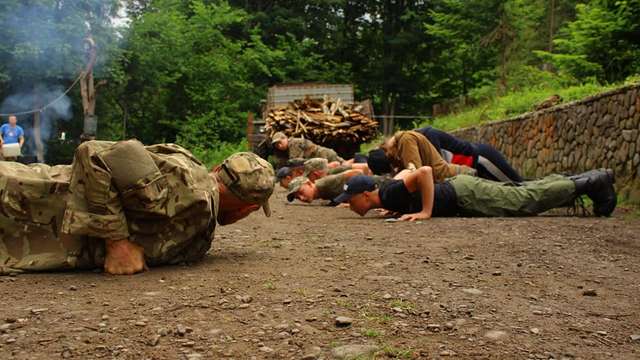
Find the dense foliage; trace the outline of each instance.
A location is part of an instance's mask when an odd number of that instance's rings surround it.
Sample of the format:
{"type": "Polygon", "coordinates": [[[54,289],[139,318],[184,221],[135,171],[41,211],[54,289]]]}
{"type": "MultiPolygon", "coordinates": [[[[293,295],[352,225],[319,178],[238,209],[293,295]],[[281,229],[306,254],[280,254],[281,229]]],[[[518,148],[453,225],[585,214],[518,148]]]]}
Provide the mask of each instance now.
{"type": "MultiPolygon", "coordinates": [[[[46,90],[69,87],[85,60],[83,40],[89,34],[98,42],[99,58],[95,76],[100,83],[98,94],[99,137],[105,139],[136,137],[148,143],[176,140],[215,162],[221,149],[240,149],[246,145],[235,145],[244,138],[247,112],[259,112],[268,87],[276,83],[317,82],[354,83],[358,98],[372,98],[377,114],[430,115],[433,104],[483,102],[517,91],[534,89],[541,97],[546,89],[557,89],[584,84],[610,84],[640,72],[640,0],[445,0],[423,1],[397,0],[269,0],[3,0],[0,9],[0,99],[28,92],[43,100],[46,90]]],[[[51,137],[64,130],[74,137],[80,133],[82,113],[78,90],[74,89],[70,94],[73,122],[54,122],[51,137]]],[[[10,108],[13,103],[3,106],[0,112],[22,110],[10,108]]]]}
{"type": "Polygon", "coordinates": [[[614,1],[600,0],[576,5],[576,20],[568,23],[554,41],[558,53],[538,52],[542,57],[550,59],[559,70],[579,79],[594,77],[601,81],[616,81],[640,72],[640,0],[630,0],[614,1]]]}

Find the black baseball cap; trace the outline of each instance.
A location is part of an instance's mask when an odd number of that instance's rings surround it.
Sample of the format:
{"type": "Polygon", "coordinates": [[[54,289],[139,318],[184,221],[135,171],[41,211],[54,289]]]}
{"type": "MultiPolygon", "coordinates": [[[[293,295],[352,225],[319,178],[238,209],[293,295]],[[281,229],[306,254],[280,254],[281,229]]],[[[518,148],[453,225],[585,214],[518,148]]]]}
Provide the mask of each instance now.
{"type": "Polygon", "coordinates": [[[367,163],[369,168],[374,174],[379,175],[387,174],[392,172],[391,164],[384,151],[385,150],[378,148],[380,149],[375,149],[370,151],[368,157],[367,163]]]}
{"type": "Polygon", "coordinates": [[[374,191],[377,187],[373,177],[364,175],[359,175],[351,178],[345,184],[343,189],[343,193],[334,199],[333,202],[338,203],[348,202],[353,196],[357,195],[366,191],[374,191]]]}

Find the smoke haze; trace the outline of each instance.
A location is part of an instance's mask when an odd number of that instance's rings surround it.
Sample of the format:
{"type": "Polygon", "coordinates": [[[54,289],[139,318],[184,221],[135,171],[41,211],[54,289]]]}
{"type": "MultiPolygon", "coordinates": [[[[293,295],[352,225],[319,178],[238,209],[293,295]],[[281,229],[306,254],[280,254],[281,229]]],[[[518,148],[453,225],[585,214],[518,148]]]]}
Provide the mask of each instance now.
{"type": "MultiPolygon", "coordinates": [[[[62,120],[69,120],[73,118],[71,99],[67,96],[63,94],[64,89],[60,87],[49,87],[42,85],[38,85],[30,92],[22,92],[14,94],[4,99],[0,107],[0,113],[9,114],[40,108],[57,99],[59,99],[42,111],[40,116],[41,122],[41,138],[46,145],[47,140],[55,135],[57,121],[62,120]]],[[[23,152],[24,155],[35,155],[35,147],[33,129],[33,114],[18,116],[18,124],[24,128],[27,147],[23,152]]],[[[1,121],[6,122],[6,117],[1,121]]]]}
{"type": "MultiPolygon", "coordinates": [[[[0,68],[0,113],[7,114],[39,109],[61,96],[61,98],[41,113],[41,139],[44,144],[57,134],[57,122],[61,120],[67,121],[74,118],[72,100],[66,96],[62,96],[65,89],[77,77],[87,61],[84,46],[84,38],[90,34],[97,42],[99,54],[95,69],[97,77],[108,61],[110,51],[117,47],[117,30],[113,26],[113,16],[118,16],[114,11],[113,2],[97,0],[67,1],[42,0],[36,1],[9,0],[0,0],[0,24],[2,36],[0,50],[7,49],[0,68]]],[[[19,125],[24,128],[27,145],[23,151],[24,155],[35,155],[35,143],[33,137],[33,115],[18,116],[19,125]]],[[[81,112],[76,114],[77,121],[81,121],[81,112]]],[[[8,118],[2,117],[0,123],[6,122],[8,118]]]]}

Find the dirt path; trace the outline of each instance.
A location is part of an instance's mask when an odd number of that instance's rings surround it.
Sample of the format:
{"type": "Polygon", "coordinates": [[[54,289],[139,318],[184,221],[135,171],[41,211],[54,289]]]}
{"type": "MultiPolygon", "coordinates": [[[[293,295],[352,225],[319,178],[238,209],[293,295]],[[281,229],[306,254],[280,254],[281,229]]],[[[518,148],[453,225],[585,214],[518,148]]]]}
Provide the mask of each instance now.
{"type": "Polygon", "coordinates": [[[437,219],[419,224],[389,223],[373,218],[358,218],[348,210],[299,205],[285,205],[281,191],[272,202],[275,212],[270,221],[258,214],[234,226],[219,228],[210,257],[193,267],[165,267],[132,277],[111,277],[96,273],[39,274],[0,278],[0,359],[105,358],[132,359],[212,359],[223,358],[332,359],[332,352],[355,350],[342,345],[372,345],[355,349],[379,358],[425,358],[560,359],[640,359],[640,340],[632,340],[630,336],[640,334],[640,221],[619,216],[613,219],[543,217],[528,219],[437,219]],[[335,317],[350,317],[351,326],[336,327],[335,317]]]}

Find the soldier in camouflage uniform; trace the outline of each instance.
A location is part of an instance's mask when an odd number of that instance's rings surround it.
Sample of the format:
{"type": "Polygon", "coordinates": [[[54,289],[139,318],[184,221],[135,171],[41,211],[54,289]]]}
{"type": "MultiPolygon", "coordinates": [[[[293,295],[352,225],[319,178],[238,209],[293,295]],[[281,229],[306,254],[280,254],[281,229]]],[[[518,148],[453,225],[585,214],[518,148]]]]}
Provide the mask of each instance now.
{"type": "Polygon", "coordinates": [[[350,163],[352,164],[345,163],[338,165],[335,163],[329,164],[327,160],[323,158],[315,158],[304,161],[304,175],[313,181],[324,177],[328,175],[334,175],[343,173],[350,170],[358,170],[367,175],[372,175],[367,164],[361,163],[350,163]]]}
{"type": "Polygon", "coordinates": [[[0,273],[53,270],[103,268],[110,274],[131,274],[144,270],[147,264],[151,266],[192,262],[201,259],[211,247],[216,223],[223,225],[235,222],[261,207],[270,215],[268,200],[274,188],[274,173],[270,164],[251,153],[234,154],[210,172],[188,151],[176,145],[164,144],[145,147],[137,141],[110,142],[91,141],[83,144],[77,149],[72,166],[23,165],[18,163],[0,162],[0,273]]]}
{"type": "MultiPolygon", "coordinates": [[[[295,199],[308,203],[318,199],[331,201],[335,198],[343,192],[345,183],[351,178],[358,175],[363,175],[362,171],[358,170],[350,170],[348,171],[334,175],[329,175],[315,181],[315,182],[305,176],[297,177],[290,182],[287,195],[287,199],[290,203],[295,199]]],[[[387,177],[377,176],[372,176],[378,185],[382,185],[387,180],[391,179],[387,177]]]]}
{"type": "Polygon", "coordinates": [[[304,176],[313,182],[326,176],[339,174],[351,170],[359,170],[366,175],[372,175],[367,164],[360,163],[356,163],[349,165],[339,165],[332,167],[329,166],[337,163],[329,164],[327,159],[321,158],[313,158],[303,161],[289,161],[290,165],[279,168],[276,174],[276,180],[283,188],[287,189],[292,180],[300,176],[304,176]]]}
{"type": "Polygon", "coordinates": [[[301,159],[322,158],[326,159],[330,162],[336,161],[341,163],[345,160],[338,156],[336,152],[332,149],[317,145],[308,139],[298,138],[288,138],[283,132],[276,132],[272,137],[272,145],[278,150],[282,152],[288,152],[288,159],[301,159]]]}
{"type": "Polygon", "coordinates": [[[342,173],[346,171],[351,170],[351,166],[341,165],[336,167],[330,168],[327,160],[323,158],[312,158],[304,162],[304,173],[303,175],[313,182],[317,180],[325,177],[329,175],[333,175],[342,173]]]}

